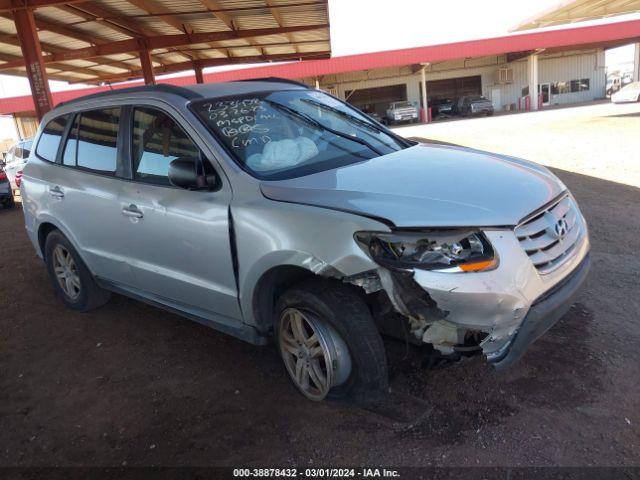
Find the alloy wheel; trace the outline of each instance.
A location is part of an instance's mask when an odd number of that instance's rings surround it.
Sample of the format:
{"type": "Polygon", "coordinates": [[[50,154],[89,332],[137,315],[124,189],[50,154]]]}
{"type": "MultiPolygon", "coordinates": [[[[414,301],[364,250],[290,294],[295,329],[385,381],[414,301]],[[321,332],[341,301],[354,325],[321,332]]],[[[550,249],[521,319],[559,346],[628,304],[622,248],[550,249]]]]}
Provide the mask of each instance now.
{"type": "Polygon", "coordinates": [[[54,273],[59,285],[68,298],[72,300],[77,299],[80,294],[81,288],[80,278],[76,264],[70,252],[63,246],[59,244],[55,246],[52,255],[54,273]]]}
{"type": "Polygon", "coordinates": [[[311,313],[294,308],[287,308],[281,313],[279,335],[279,342],[281,354],[288,372],[298,389],[311,400],[319,401],[323,400],[332,388],[345,382],[351,373],[351,359],[346,345],[338,333],[331,327],[311,313]]]}

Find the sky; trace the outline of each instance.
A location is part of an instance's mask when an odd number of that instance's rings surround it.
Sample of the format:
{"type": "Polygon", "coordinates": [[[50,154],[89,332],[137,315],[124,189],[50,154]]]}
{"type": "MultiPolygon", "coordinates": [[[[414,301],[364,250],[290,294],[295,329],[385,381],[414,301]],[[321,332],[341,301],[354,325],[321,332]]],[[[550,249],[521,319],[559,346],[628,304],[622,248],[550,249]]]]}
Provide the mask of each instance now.
{"type": "MultiPolygon", "coordinates": [[[[534,1],[512,0],[458,0],[454,3],[424,0],[329,0],[332,55],[337,56],[434,44],[507,35],[509,30],[526,19],[559,3],[559,0],[538,0],[534,1]]],[[[0,75],[0,98],[30,94],[29,84],[25,78],[0,75]]],[[[633,60],[633,45],[607,51],[607,65],[614,65],[633,60]]],[[[0,117],[0,139],[15,134],[12,121],[0,117]]],[[[80,87],[60,82],[50,81],[51,89],[55,91],[80,87]]],[[[240,68],[236,65],[229,68],[240,68]]]]}

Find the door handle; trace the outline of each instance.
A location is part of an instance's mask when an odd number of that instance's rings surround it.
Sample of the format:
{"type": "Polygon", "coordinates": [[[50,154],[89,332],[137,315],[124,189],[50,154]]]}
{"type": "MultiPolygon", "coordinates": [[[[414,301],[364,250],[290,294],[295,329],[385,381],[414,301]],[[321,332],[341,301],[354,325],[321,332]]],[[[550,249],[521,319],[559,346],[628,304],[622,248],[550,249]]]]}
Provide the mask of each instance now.
{"type": "Polygon", "coordinates": [[[60,198],[64,197],[64,193],[60,187],[59,186],[55,186],[51,188],[50,187],[49,194],[54,197],[60,198]]]}
{"type": "Polygon", "coordinates": [[[126,216],[134,218],[142,218],[143,216],[143,212],[138,209],[136,205],[132,204],[127,207],[122,208],[122,213],[126,216]]]}

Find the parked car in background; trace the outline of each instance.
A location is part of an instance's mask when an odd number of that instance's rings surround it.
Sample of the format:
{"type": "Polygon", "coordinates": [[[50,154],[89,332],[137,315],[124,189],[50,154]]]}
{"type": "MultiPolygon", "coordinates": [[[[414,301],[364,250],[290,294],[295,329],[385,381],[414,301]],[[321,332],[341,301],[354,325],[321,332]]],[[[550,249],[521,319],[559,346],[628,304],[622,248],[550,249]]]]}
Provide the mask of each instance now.
{"type": "Polygon", "coordinates": [[[12,190],[17,191],[19,188],[19,184],[16,180],[16,177],[20,177],[27,161],[29,157],[33,141],[33,139],[27,139],[17,143],[10,148],[5,159],[5,171],[8,177],[12,187],[12,190]]]}
{"type": "Polygon", "coordinates": [[[15,206],[11,185],[3,166],[0,164],[0,204],[5,208],[11,208],[15,206]]]}
{"type": "Polygon", "coordinates": [[[384,120],[388,125],[404,122],[417,122],[419,119],[419,113],[417,107],[412,103],[408,101],[392,102],[386,111],[384,120]]]}
{"type": "Polygon", "coordinates": [[[606,96],[610,96],[620,90],[622,86],[622,82],[621,77],[617,76],[611,76],[607,78],[605,90],[606,92],[606,96]]]}
{"type": "Polygon", "coordinates": [[[611,96],[611,101],[614,103],[637,102],[640,101],[640,82],[634,82],[627,85],[617,92],[611,96]]]}
{"type": "Polygon", "coordinates": [[[21,183],[26,230],[36,252],[44,260],[56,295],[69,307],[83,312],[103,305],[115,291],[170,310],[257,345],[273,339],[294,385],[311,400],[348,395],[363,402],[378,399],[388,390],[387,360],[382,334],[410,342],[453,361],[469,355],[483,355],[500,369],[512,364],[567,311],[589,268],[589,241],[586,223],[571,192],[547,168],[529,161],[445,144],[420,144],[402,138],[336,98],[292,81],[268,79],[176,87],[164,85],[116,90],[82,98],[60,105],[45,115],[21,183]]]}
{"type": "Polygon", "coordinates": [[[454,102],[449,99],[444,99],[435,99],[431,100],[430,104],[432,112],[432,117],[443,117],[450,116],[454,114],[454,102]]]}
{"type": "Polygon", "coordinates": [[[492,102],[482,95],[470,95],[461,97],[458,101],[458,107],[457,109],[460,115],[464,116],[487,115],[493,115],[494,111],[492,102]]]}

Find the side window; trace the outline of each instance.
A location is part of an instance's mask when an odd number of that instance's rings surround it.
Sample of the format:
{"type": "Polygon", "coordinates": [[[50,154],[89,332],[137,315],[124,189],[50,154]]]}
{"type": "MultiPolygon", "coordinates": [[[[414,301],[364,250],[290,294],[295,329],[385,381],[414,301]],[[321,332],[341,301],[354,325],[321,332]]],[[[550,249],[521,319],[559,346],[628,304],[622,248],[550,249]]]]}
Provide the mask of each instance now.
{"type": "Polygon", "coordinates": [[[169,185],[168,174],[169,164],[174,160],[181,157],[200,157],[200,152],[198,148],[179,125],[167,114],[159,110],[141,107],[134,109],[133,122],[132,157],[134,179],[145,182],[163,185],[169,185]]]}
{"type": "Polygon", "coordinates": [[[80,116],[77,138],[77,166],[80,167],[105,173],[115,174],[117,166],[117,138],[121,113],[121,108],[114,108],[82,112],[80,116]]]}
{"type": "Polygon", "coordinates": [[[51,162],[55,162],[59,145],[65,128],[68,117],[68,115],[64,115],[49,122],[44,128],[37,145],[36,151],[37,155],[43,159],[51,162]]]}
{"type": "Polygon", "coordinates": [[[80,115],[76,115],[73,121],[73,124],[70,131],[68,136],[63,154],[62,160],[64,165],[71,166],[76,166],[77,141],[78,135],[78,126],[80,115]]]}

